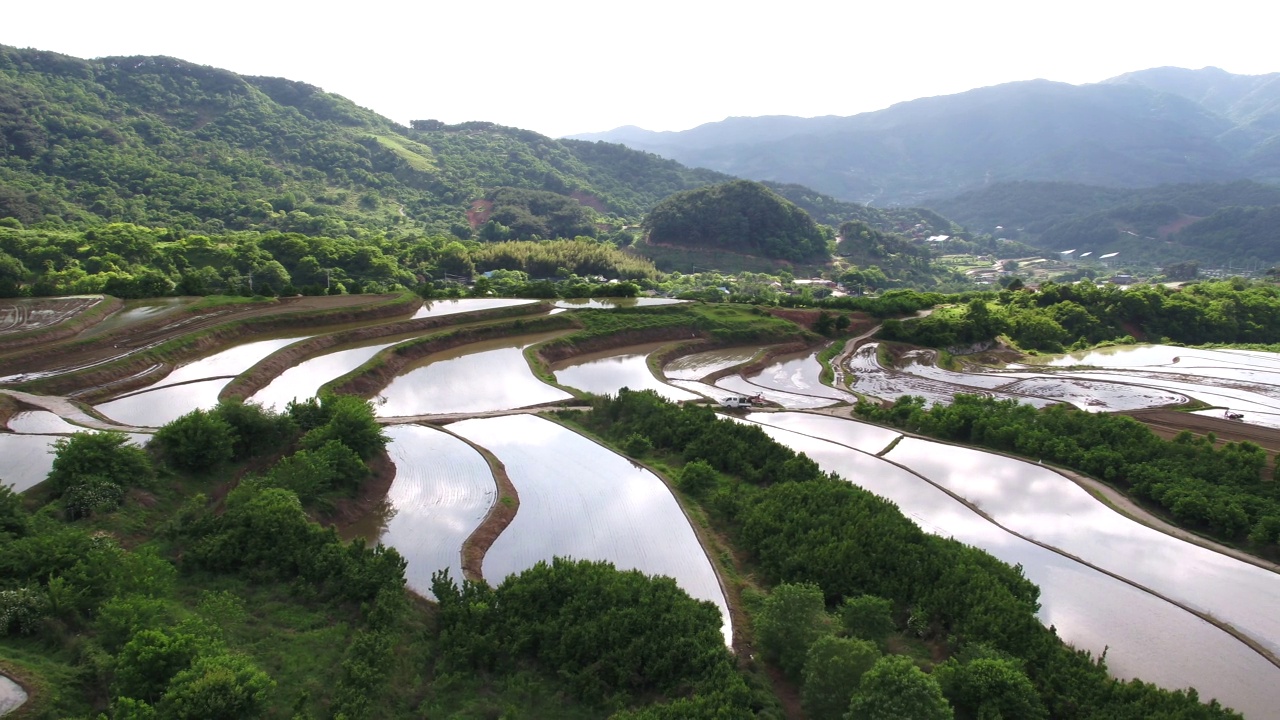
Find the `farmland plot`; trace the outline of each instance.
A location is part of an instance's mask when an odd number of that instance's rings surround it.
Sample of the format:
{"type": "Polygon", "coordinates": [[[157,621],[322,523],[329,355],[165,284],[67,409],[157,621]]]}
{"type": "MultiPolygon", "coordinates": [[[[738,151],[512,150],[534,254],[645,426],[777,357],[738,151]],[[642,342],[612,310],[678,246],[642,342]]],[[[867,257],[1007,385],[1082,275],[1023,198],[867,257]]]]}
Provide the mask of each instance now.
{"type": "Polygon", "coordinates": [[[747,379],[754,385],[773,390],[794,394],[825,398],[835,401],[843,400],[852,402],[857,399],[849,393],[822,384],[820,380],[822,366],[817,356],[817,351],[803,356],[780,360],[770,365],[757,374],[747,379]]]}
{"type": "Polygon", "coordinates": [[[1169,688],[1197,687],[1202,698],[1214,697],[1251,717],[1267,717],[1280,699],[1280,670],[1234,637],[1190,613],[1133,586],[1004,531],[949,496],[904,469],[851,448],[779,428],[764,426],[765,432],[778,441],[812,458],[825,471],[833,472],[896,503],[903,512],[926,531],[974,545],[1011,564],[1020,563],[1027,577],[1041,588],[1039,617],[1044,624],[1053,626],[1066,642],[1097,655],[1106,650],[1108,671],[1120,678],[1138,677],[1169,688]],[[1197,653],[1187,653],[1189,647],[1198,647],[1197,653]]]}
{"type": "Polygon", "coordinates": [[[766,400],[790,409],[806,409],[830,406],[836,404],[837,400],[829,398],[791,393],[767,388],[753,384],[739,376],[734,375],[726,377],[716,381],[715,386],[724,390],[733,395],[754,396],[758,394],[766,400]]]}
{"type": "Polygon", "coordinates": [[[407,562],[406,580],[410,588],[427,597],[432,597],[430,590],[432,573],[447,568],[455,582],[462,582],[461,549],[465,540],[478,527],[496,498],[497,488],[488,464],[478,452],[464,442],[442,431],[417,425],[395,425],[385,429],[391,440],[388,451],[396,467],[396,475],[387,498],[393,512],[384,529],[372,534],[374,539],[397,549],[407,562]]]}
{"type": "Polygon", "coordinates": [[[744,347],[740,348],[727,348],[707,351],[678,357],[669,362],[663,369],[663,374],[669,379],[699,381],[711,374],[747,363],[759,353],[762,348],[756,347],[744,347]]]}
{"type": "Polygon", "coordinates": [[[713,602],[722,612],[726,642],[733,636],[727,606],[717,576],[677,501],[660,478],[594,442],[545,419],[527,415],[467,420],[451,425],[449,429],[494,453],[503,463],[520,496],[520,507],[513,521],[491,546],[483,563],[483,574],[490,584],[556,556],[608,561],[621,569],[636,569],[648,574],[671,576],[693,598],[713,602]]]}
{"type": "Polygon", "coordinates": [[[647,364],[648,354],[666,343],[656,343],[647,346],[621,350],[617,349],[581,356],[555,370],[556,379],[560,384],[598,395],[616,395],[621,388],[626,387],[636,391],[652,390],[662,397],[673,402],[699,399],[699,395],[664,383],[654,376],[647,364]]]}
{"type": "Polygon", "coordinates": [[[537,300],[513,298],[463,298],[457,299],[426,300],[422,306],[410,319],[416,319],[440,316],[523,305],[534,304],[537,300]]]}
{"type": "Polygon", "coordinates": [[[568,393],[546,384],[533,375],[523,355],[524,347],[561,335],[557,332],[498,339],[471,344],[430,356],[420,365],[395,378],[379,396],[376,414],[381,417],[398,417],[434,414],[476,412],[511,409],[572,398],[568,393]]]}
{"type": "Polygon", "coordinates": [[[1280,654],[1280,616],[1273,611],[1280,601],[1280,575],[1171,536],[1124,517],[1057,472],[1029,462],[967,448],[904,437],[885,458],[900,463],[978,505],[995,520],[1020,533],[1123,576],[1228,623],[1257,640],[1273,652],[1280,654]]]}
{"type": "Polygon", "coordinates": [[[11,487],[16,492],[22,492],[45,480],[52,467],[53,457],[52,452],[54,442],[59,438],[48,435],[32,435],[0,434],[0,482],[11,487]]]}
{"type": "MultiPolygon", "coordinates": [[[[18,412],[10,418],[7,424],[12,432],[20,434],[71,434],[84,431],[87,429],[68,422],[54,413],[46,410],[18,412]]],[[[4,470],[0,466],[0,471],[4,470]]]]}
{"type": "Polygon", "coordinates": [[[308,359],[284,371],[249,399],[266,407],[282,411],[290,401],[314,397],[322,385],[357,368],[380,351],[394,344],[384,343],[335,351],[308,359]]]}
{"type": "Polygon", "coordinates": [[[748,413],[746,419],[756,423],[793,431],[802,434],[829,440],[866,453],[876,454],[887,448],[896,439],[903,435],[897,430],[867,423],[830,416],[807,413],[773,412],[748,413]]]}
{"type": "Polygon", "coordinates": [[[563,299],[555,301],[554,305],[559,308],[568,309],[613,309],[627,307],[648,307],[683,303],[687,301],[670,298],[642,297],[634,298],[585,298],[563,299]]]}
{"type": "Polygon", "coordinates": [[[104,300],[103,295],[85,295],[56,298],[17,298],[0,301],[0,336],[43,329],[69,320],[93,307],[104,300]]]}

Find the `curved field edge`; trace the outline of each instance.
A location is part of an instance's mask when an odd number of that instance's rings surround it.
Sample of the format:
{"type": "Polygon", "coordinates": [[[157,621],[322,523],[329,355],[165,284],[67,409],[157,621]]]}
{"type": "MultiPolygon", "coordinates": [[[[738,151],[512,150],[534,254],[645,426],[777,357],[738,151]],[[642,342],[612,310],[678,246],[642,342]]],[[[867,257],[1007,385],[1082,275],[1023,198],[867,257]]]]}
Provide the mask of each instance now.
{"type": "Polygon", "coordinates": [[[730,544],[711,529],[709,520],[696,502],[689,501],[678,489],[671,478],[674,470],[627,455],[624,450],[569,418],[568,409],[554,413],[542,413],[541,417],[560,425],[654,474],[664,485],[675,501],[698,540],[700,548],[712,569],[729,612],[732,636],[731,647],[740,658],[751,658],[754,651],[750,629],[751,625],[742,597],[744,590],[751,589],[759,591],[742,573],[730,544]]]}
{"type": "Polygon", "coordinates": [[[164,341],[129,357],[107,362],[82,371],[75,371],[18,385],[20,389],[44,394],[63,395],[87,388],[77,396],[85,402],[93,403],[148,385],[153,376],[185,360],[203,355],[212,350],[256,334],[381,319],[409,312],[422,300],[409,292],[375,302],[352,307],[328,308],[292,313],[270,314],[233,320],[164,341]]]}
{"type": "Polygon", "coordinates": [[[219,396],[220,400],[247,399],[265,387],[286,370],[300,363],[322,355],[331,348],[357,342],[463,324],[545,313],[551,306],[546,303],[529,304],[459,313],[450,315],[406,320],[346,330],[301,340],[274,352],[239,375],[224,387],[219,396]]]}
{"type": "MultiPolygon", "coordinates": [[[[1047,543],[1025,535],[1001,523],[976,504],[941,484],[907,466],[876,453],[875,457],[917,477],[971,510],[988,522],[1013,536],[1080,564],[1149,594],[1191,614],[1227,633],[1262,657],[1274,666],[1280,669],[1280,657],[1251,636],[1207,612],[1195,608],[1149,587],[1047,543]]],[[[818,438],[863,454],[870,454],[834,440],[818,438]]],[[[932,441],[936,439],[904,432],[902,436],[910,436],[932,441]]],[[[1024,461],[1024,458],[997,452],[996,454],[1024,461]]],[[[970,447],[961,444],[940,442],[959,447],[970,447]]],[[[1068,474],[1058,472],[1074,482],[1068,474]]]]}
{"type": "Polygon", "coordinates": [[[367,398],[374,395],[388,384],[406,367],[415,361],[433,354],[480,341],[547,331],[581,327],[575,318],[563,313],[529,319],[523,319],[459,328],[405,341],[380,351],[359,367],[321,386],[320,393],[349,394],[367,398]]]}
{"type": "Polygon", "coordinates": [[[481,455],[488,465],[497,488],[497,496],[481,522],[465,540],[460,550],[461,563],[464,579],[474,581],[483,580],[482,569],[485,556],[496,540],[516,518],[520,504],[519,495],[503,463],[488,449],[443,427],[433,426],[466,444],[481,455]]]}
{"type": "Polygon", "coordinates": [[[123,308],[124,304],[122,299],[112,296],[102,296],[102,299],[83,311],[51,326],[0,336],[4,345],[3,351],[0,355],[7,356],[14,351],[33,345],[55,342],[72,337],[100,323],[123,308]]]}

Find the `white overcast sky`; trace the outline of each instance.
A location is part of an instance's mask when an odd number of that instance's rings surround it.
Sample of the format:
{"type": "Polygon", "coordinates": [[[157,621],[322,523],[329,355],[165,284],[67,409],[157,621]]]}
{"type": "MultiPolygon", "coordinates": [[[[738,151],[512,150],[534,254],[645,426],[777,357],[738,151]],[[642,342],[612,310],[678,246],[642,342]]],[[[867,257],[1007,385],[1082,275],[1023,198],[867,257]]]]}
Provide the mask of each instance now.
{"type": "Polygon", "coordinates": [[[1079,84],[1099,81],[1124,72],[1167,65],[1195,68],[1213,65],[1238,74],[1280,72],[1273,12],[1264,0],[1203,2],[1128,0],[1052,2],[789,0],[768,3],[713,0],[548,0],[541,2],[442,0],[290,3],[235,0],[212,2],[12,0],[0,14],[0,44],[45,49],[85,58],[119,55],[167,55],[251,75],[279,76],[314,84],[405,124],[411,119],[486,120],[558,136],[634,124],[652,130],[679,130],[731,116],[784,115],[851,115],[903,101],[1018,80],[1042,78],[1079,84]]]}

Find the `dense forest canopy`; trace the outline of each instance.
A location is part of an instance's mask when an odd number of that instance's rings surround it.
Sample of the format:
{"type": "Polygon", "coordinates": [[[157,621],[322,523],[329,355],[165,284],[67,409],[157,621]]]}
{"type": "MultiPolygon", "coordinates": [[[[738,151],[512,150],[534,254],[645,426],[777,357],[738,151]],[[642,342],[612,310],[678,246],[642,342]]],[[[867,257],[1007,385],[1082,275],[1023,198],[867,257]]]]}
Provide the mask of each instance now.
{"type": "Polygon", "coordinates": [[[830,229],[818,225],[802,209],[759,183],[739,180],[676,194],[655,206],[646,218],[644,225],[651,243],[686,245],[732,249],[738,252],[794,261],[812,259],[828,252],[827,244],[833,238],[830,229]]]}

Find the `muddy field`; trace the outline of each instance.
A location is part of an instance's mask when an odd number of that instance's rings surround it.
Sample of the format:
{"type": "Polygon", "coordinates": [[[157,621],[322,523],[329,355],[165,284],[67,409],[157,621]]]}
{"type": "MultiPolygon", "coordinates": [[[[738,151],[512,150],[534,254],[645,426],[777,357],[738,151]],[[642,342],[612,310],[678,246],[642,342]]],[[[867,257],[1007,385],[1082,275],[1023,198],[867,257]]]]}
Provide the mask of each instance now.
{"type": "Polygon", "coordinates": [[[1124,413],[1145,424],[1164,438],[1171,438],[1185,430],[1202,437],[1212,432],[1219,442],[1253,442],[1266,450],[1269,460],[1268,477],[1280,450],[1280,429],[1247,424],[1240,422],[1165,409],[1151,409],[1124,413]]]}

